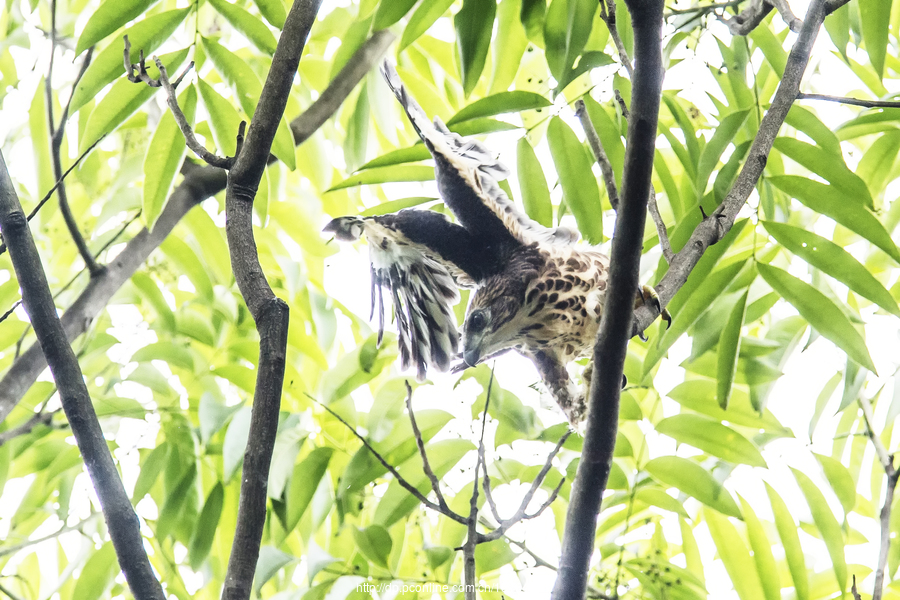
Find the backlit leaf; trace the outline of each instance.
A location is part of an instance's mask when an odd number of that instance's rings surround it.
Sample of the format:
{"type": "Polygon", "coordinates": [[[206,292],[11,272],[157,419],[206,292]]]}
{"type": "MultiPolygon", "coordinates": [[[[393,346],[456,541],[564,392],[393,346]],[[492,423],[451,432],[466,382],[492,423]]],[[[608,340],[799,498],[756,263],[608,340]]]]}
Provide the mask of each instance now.
{"type": "Polygon", "coordinates": [[[734,305],[723,330],[719,342],[717,369],[717,377],[718,387],[717,398],[720,405],[723,409],[727,409],[738,364],[741,342],[741,330],[743,326],[749,289],[741,297],[734,305]]]}
{"type": "Polygon", "coordinates": [[[448,126],[461,122],[483,117],[493,116],[501,114],[519,112],[525,110],[543,108],[552,104],[543,96],[534,92],[522,91],[511,91],[509,92],[502,92],[480,99],[465,107],[446,122],[448,126]]]}
{"type": "Polygon", "coordinates": [[[843,534],[839,523],[829,506],[825,498],[814,482],[798,469],[791,469],[808,503],[813,520],[825,543],[832,561],[833,568],[842,597],[846,588],[848,574],[844,553],[844,545],[843,534]]]}
{"type": "Polygon", "coordinates": [[[749,440],[731,428],[716,421],[699,415],[687,414],[680,414],[662,419],[656,426],[657,432],[671,437],[680,443],[686,443],[714,456],[735,464],[747,464],[753,466],[765,467],[766,463],[759,451],[749,440]]]}
{"type": "Polygon", "coordinates": [[[742,518],[739,509],[729,491],[708,472],[699,465],[689,460],[675,456],[663,456],[650,460],[644,468],[654,479],[666,485],[674,487],[727,516],[742,518]]]}
{"type": "Polygon", "coordinates": [[[549,189],[541,166],[534,151],[526,137],[522,137],[517,144],[517,171],[522,198],[526,214],[534,220],[546,227],[552,227],[552,207],[549,189]]]}
{"type": "Polygon", "coordinates": [[[578,139],[573,130],[559,117],[553,117],[550,122],[547,133],[551,152],[559,177],[565,203],[574,216],[584,239],[591,244],[598,244],[602,242],[602,210],[599,187],[591,168],[591,162],[584,147],[578,139]]]}
{"type": "Polygon", "coordinates": [[[78,40],[75,51],[76,56],[80,55],[83,51],[101,41],[107,36],[128,22],[134,20],[158,0],[122,0],[120,1],[110,1],[102,2],[95,12],[89,18],[78,40]]]}
{"type": "Polygon", "coordinates": [[[470,94],[475,87],[483,71],[488,52],[497,7],[496,0],[463,0],[463,6],[456,14],[454,18],[460,62],[462,84],[465,95],[470,94]]]}
{"type": "Polygon", "coordinates": [[[719,555],[738,595],[741,600],[752,600],[764,598],[762,585],[755,569],[749,553],[735,527],[725,516],[709,510],[704,510],[703,515],[719,555]]]}

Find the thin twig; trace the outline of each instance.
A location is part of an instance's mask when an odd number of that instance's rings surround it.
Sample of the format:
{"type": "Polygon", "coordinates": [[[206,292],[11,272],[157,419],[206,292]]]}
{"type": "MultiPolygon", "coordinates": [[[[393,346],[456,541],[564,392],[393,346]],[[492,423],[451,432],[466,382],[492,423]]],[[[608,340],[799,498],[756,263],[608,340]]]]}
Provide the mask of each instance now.
{"type": "Polygon", "coordinates": [[[0,585],[0,593],[4,594],[6,596],[11,600],[21,600],[21,598],[20,598],[3,585],[0,585]]]}
{"type": "Polygon", "coordinates": [[[621,94],[619,89],[614,89],[614,96],[618,105],[619,105],[623,116],[625,119],[629,119],[629,110],[627,104],[621,94]]]}
{"type": "Polygon", "coordinates": [[[697,6],[681,9],[673,9],[667,12],[665,16],[667,19],[677,15],[696,13],[700,13],[705,14],[727,8],[737,6],[747,0],[729,0],[731,1],[697,6]]]}
{"type": "Polygon", "coordinates": [[[793,13],[787,0],[765,0],[774,6],[784,21],[794,33],[798,33],[802,25],[802,20],[800,19],[793,13]]]}
{"type": "Polygon", "coordinates": [[[482,446],[479,446],[478,459],[482,465],[484,470],[482,486],[489,506],[494,519],[498,522],[502,521],[502,518],[500,517],[497,505],[492,495],[492,490],[489,473],[487,468],[484,450],[482,446]]]}
{"type": "Polygon", "coordinates": [[[719,20],[727,26],[731,34],[735,36],[743,36],[748,34],[755,29],[770,12],[775,7],[765,0],[752,0],[750,5],[737,15],[730,18],[718,15],[719,20]]]}
{"type": "Polygon", "coordinates": [[[44,425],[49,426],[53,417],[58,411],[35,413],[32,417],[20,425],[9,430],[0,433],[0,447],[16,437],[29,433],[39,425],[44,425]]]}
{"type": "Polygon", "coordinates": [[[65,526],[54,532],[43,537],[27,541],[10,546],[0,547],[0,557],[13,554],[23,549],[58,537],[66,533],[74,531],[82,531],[83,527],[90,521],[103,513],[97,512],[93,512],[83,520],[71,526],[65,526]]]}
{"type": "MultiPolygon", "coordinates": [[[[22,303],[21,299],[15,302],[7,311],[0,316],[0,322],[4,321],[15,312],[15,311],[22,303]]],[[[2,433],[0,433],[0,436],[2,436],[2,433]]]]}
{"type": "Polygon", "coordinates": [[[804,93],[802,92],[797,94],[797,100],[817,100],[833,102],[869,108],[900,108],[900,101],[890,101],[868,100],[814,93],[804,93]]]}
{"type": "MultiPolygon", "coordinates": [[[[875,574],[875,580],[873,594],[873,600],[880,600],[883,593],[885,572],[890,544],[891,528],[891,514],[894,495],[900,474],[894,465],[893,456],[888,453],[880,438],[872,429],[873,413],[872,406],[868,398],[861,394],[856,398],[862,410],[867,435],[872,443],[879,460],[884,468],[887,481],[887,485],[884,502],[880,514],[881,536],[880,540],[879,557],[875,574]]],[[[855,590],[855,576],[853,589],[855,590]]]]}
{"type": "MultiPolygon", "coordinates": [[[[853,573],[852,578],[851,593],[854,599],[855,600],[862,600],[857,588],[856,581],[856,577],[853,573]]],[[[874,600],[874,595],[872,599],[874,600]]]]}
{"type": "Polygon", "coordinates": [[[602,173],[610,203],[614,210],[618,210],[619,200],[614,171],[597,132],[593,125],[587,112],[586,105],[582,98],[575,102],[576,110],[576,115],[581,123],[583,129],[587,140],[591,148],[602,173]]]}
{"type": "Polygon", "coordinates": [[[431,484],[432,488],[438,500],[438,504],[442,510],[450,511],[440,488],[440,483],[429,462],[422,435],[418,427],[412,407],[411,403],[412,393],[412,389],[408,381],[404,381],[407,390],[406,403],[412,429],[423,464],[423,469],[431,484]]]}
{"type": "Polygon", "coordinates": [[[620,61],[625,68],[630,78],[633,79],[634,71],[631,60],[625,47],[618,33],[616,23],[616,0],[600,0],[601,17],[608,29],[618,53],[620,61]]]}
{"type": "MultiPolygon", "coordinates": [[[[67,121],[70,111],[72,100],[74,98],[76,90],[87,69],[91,62],[94,49],[93,45],[86,50],[80,69],[72,85],[72,91],[61,115],[61,124],[63,124],[67,121]]],[[[64,131],[64,127],[60,126],[57,130],[56,135],[61,137],[64,131]]]]}
{"type": "MultiPolygon", "coordinates": [[[[62,185],[65,179],[80,163],[104,138],[106,134],[104,134],[81,154],[76,160],[62,175],[36,206],[32,210],[27,217],[29,223],[52,196],[55,191],[62,185]]],[[[0,246],[0,254],[3,254],[8,249],[4,241],[0,246]]]]}
{"type": "Polygon", "coordinates": [[[472,494],[470,498],[470,508],[467,523],[467,535],[466,540],[462,548],[464,565],[465,600],[476,600],[475,582],[476,578],[475,551],[476,547],[484,538],[477,533],[479,470],[481,463],[480,457],[484,455],[484,438],[494,377],[494,373],[492,369],[487,389],[485,403],[483,411],[482,424],[479,441],[478,454],[474,471],[472,494]]]}
{"type": "Polygon", "coordinates": [[[311,400],[323,408],[332,416],[344,425],[372,454],[395,478],[401,486],[427,507],[440,513],[463,525],[467,525],[468,521],[465,517],[448,508],[444,509],[440,505],[429,500],[402,476],[371,444],[365,437],[358,433],[354,427],[328,406],[308,394],[304,394],[311,400]]]}

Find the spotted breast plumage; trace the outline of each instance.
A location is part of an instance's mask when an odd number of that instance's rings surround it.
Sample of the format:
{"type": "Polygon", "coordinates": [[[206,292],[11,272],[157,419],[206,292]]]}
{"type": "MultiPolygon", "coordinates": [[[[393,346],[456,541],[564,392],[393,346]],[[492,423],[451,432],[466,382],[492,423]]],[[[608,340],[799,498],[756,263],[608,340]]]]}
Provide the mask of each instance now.
{"type": "Polygon", "coordinates": [[[450,132],[439,119],[429,122],[419,105],[410,97],[393,68],[386,62],[381,72],[434,159],[439,193],[458,223],[435,211],[410,209],[382,216],[336,218],[323,229],[342,241],[355,241],[364,233],[369,243],[372,277],[372,307],[379,317],[379,342],[384,329],[384,289],[390,294],[399,335],[398,341],[403,369],[414,365],[419,379],[423,379],[429,366],[445,372],[459,356],[463,366],[473,366],[512,348],[532,360],[548,389],[572,424],[580,423],[586,412],[583,391],[571,381],[565,366],[572,360],[590,353],[602,317],[610,259],[592,247],[576,245],[577,233],[567,228],[547,228],[533,221],[504,194],[497,182],[509,173],[479,141],[450,132]],[[459,334],[452,307],[459,299],[457,287],[474,288],[463,329],[463,349],[458,355],[459,334]]]}

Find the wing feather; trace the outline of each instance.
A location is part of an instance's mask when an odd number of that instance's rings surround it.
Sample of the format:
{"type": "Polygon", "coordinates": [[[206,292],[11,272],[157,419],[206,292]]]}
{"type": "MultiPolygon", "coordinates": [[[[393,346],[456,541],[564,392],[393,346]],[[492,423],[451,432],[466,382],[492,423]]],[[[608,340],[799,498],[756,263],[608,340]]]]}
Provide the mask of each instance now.
{"type": "Polygon", "coordinates": [[[577,232],[565,227],[547,228],[531,219],[515,205],[498,185],[498,181],[508,177],[509,171],[484,144],[473,138],[452,133],[437,116],[432,123],[418,104],[408,93],[395,69],[385,60],[381,74],[407,114],[412,125],[436,160],[436,177],[442,196],[461,224],[474,233],[495,237],[500,226],[518,242],[526,245],[534,242],[554,244],[573,244],[578,238],[577,232]]]}

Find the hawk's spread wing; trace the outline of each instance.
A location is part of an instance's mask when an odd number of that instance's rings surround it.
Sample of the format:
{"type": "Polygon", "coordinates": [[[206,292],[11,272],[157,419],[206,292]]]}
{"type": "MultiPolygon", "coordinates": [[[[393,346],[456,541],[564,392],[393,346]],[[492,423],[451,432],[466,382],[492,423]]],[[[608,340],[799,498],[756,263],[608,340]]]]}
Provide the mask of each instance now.
{"type": "Polygon", "coordinates": [[[562,227],[550,229],[532,220],[513,203],[496,182],[509,176],[509,170],[479,141],[461,136],[448,130],[437,116],[432,124],[418,104],[407,92],[394,68],[385,60],[382,69],[383,77],[406,112],[413,126],[435,159],[436,178],[442,198],[462,225],[473,234],[490,236],[499,241],[510,238],[516,243],[528,245],[533,242],[571,244],[577,240],[578,232],[562,227]]]}
{"type": "Polygon", "coordinates": [[[390,292],[398,334],[402,368],[416,367],[418,380],[424,379],[427,365],[446,372],[457,351],[459,336],[455,316],[451,307],[459,301],[458,287],[470,287],[485,276],[485,267],[497,261],[484,259],[494,255],[489,248],[481,252],[472,251],[479,245],[463,227],[449,222],[444,215],[430,210],[405,210],[395,214],[364,218],[351,216],[334,219],[323,229],[342,241],[356,241],[364,232],[369,243],[372,278],[372,311],[378,313],[380,343],[384,328],[384,287],[390,292]]]}

